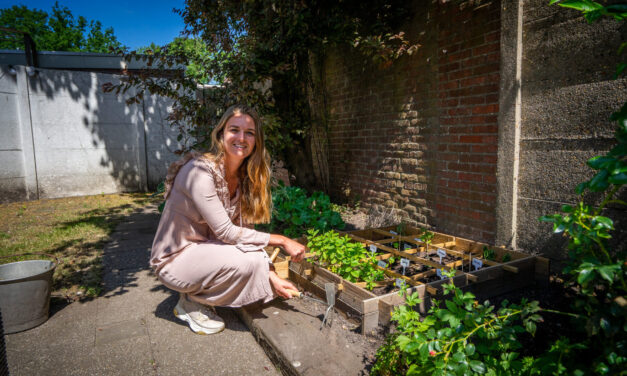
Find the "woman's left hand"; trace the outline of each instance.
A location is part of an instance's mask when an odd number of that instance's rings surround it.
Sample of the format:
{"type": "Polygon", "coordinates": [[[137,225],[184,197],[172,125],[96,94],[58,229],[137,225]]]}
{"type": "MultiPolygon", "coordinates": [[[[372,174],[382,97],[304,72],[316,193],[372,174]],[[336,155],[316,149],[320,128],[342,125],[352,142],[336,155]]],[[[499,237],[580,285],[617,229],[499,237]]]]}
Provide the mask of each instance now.
{"type": "Polygon", "coordinates": [[[307,248],[303,245],[295,241],[285,237],[285,241],[283,247],[287,253],[291,256],[291,260],[295,262],[300,262],[304,258],[307,248]]]}

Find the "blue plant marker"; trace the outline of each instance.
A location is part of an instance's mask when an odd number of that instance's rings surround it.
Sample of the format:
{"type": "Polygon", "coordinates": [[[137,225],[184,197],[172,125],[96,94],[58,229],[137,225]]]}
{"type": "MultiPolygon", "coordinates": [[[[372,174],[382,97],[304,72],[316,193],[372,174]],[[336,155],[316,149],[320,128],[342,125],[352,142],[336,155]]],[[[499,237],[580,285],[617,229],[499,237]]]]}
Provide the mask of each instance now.
{"type": "Polygon", "coordinates": [[[482,268],[483,264],[482,260],[475,258],[472,259],[472,264],[475,270],[482,268]]]}

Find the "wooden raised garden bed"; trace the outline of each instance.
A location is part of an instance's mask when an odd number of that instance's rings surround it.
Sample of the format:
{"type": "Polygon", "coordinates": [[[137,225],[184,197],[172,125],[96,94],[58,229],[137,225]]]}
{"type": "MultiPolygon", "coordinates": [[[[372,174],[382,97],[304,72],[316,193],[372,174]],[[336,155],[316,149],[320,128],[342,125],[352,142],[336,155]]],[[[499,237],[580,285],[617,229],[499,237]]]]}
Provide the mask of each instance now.
{"type": "Polygon", "coordinates": [[[417,309],[424,315],[430,307],[430,299],[441,295],[443,291],[442,285],[448,282],[441,276],[441,270],[455,270],[454,284],[473,293],[480,299],[487,299],[537,282],[548,283],[549,260],[543,257],[530,255],[483,243],[435,232],[428,245],[421,237],[424,231],[415,227],[404,225],[360,230],[343,233],[373,252],[379,262],[377,267],[385,272],[385,279],[378,282],[372,291],[366,289],[366,283],[352,283],[317,265],[314,257],[309,257],[299,263],[289,262],[289,279],[300,285],[309,292],[324,298],[324,284],[330,282],[336,284],[336,307],[348,316],[360,320],[362,333],[369,333],[380,325],[389,324],[390,314],[394,307],[404,303],[404,298],[399,295],[399,286],[406,285],[409,293],[416,291],[423,300],[417,309]]]}

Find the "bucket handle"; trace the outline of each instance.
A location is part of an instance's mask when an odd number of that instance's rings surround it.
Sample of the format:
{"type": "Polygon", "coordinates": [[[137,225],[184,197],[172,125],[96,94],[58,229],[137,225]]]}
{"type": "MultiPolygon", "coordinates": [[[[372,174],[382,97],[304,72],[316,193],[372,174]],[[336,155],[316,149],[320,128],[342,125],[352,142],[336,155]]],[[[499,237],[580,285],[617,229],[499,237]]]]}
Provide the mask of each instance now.
{"type": "Polygon", "coordinates": [[[62,263],[62,260],[58,258],[58,257],[51,254],[40,252],[27,252],[25,253],[16,254],[8,255],[0,255],[0,258],[16,257],[30,255],[41,255],[46,256],[55,260],[57,266],[62,263]]]}

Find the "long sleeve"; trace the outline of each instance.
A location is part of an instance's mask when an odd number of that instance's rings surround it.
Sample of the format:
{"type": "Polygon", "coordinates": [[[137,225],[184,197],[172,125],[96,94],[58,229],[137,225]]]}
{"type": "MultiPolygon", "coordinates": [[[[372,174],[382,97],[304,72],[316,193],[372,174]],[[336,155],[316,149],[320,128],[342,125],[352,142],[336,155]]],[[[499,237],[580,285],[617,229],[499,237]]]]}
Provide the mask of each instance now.
{"type": "Polygon", "coordinates": [[[192,201],[201,215],[217,238],[226,243],[236,245],[241,251],[255,251],[268,245],[270,234],[260,232],[247,228],[234,225],[230,219],[224,207],[217,194],[214,179],[211,173],[199,167],[197,167],[191,170],[184,184],[188,191],[192,201]]]}

